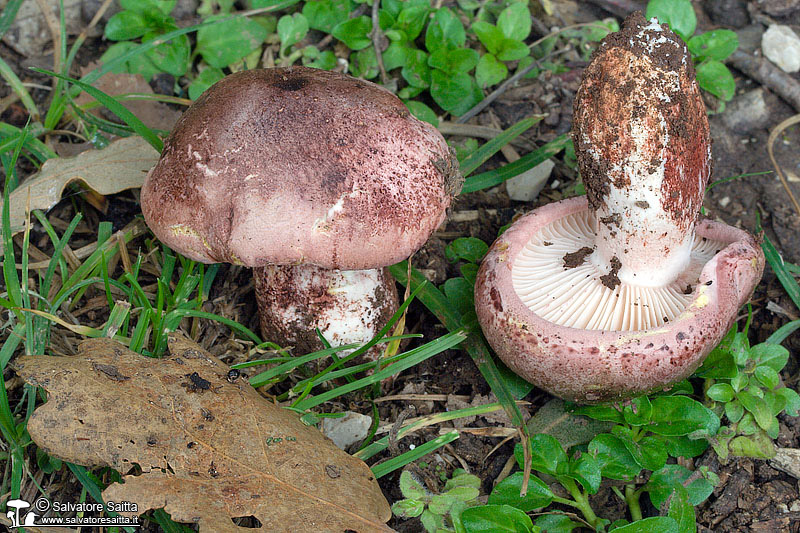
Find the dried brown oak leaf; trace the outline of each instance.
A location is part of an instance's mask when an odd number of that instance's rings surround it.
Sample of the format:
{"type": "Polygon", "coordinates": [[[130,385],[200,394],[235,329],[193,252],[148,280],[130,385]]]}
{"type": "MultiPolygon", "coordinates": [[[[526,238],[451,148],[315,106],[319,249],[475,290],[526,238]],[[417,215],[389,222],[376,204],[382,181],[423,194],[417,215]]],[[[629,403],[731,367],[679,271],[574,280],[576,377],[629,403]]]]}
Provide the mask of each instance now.
{"type": "Polygon", "coordinates": [[[27,427],[34,442],[53,456],[84,465],[109,466],[124,473],[139,464],[143,474],[124,476],[124,484],[113,484],[102,493],[106,501],[129,501],[137,503],[139,513],[162,506],[176,521],[200,523],[200,532],[222,533],[255,530],[234,525],[232,518],[254,515],[263,526],[255,531],[282,532],[392,532],[385,524],[391,512],[368,465],[342,451],[313,427],[305,426],[296,415],[265,400],[244,379],[227,376],[230,368],[194,343],[176,334],[169,338],[170,357],[158,360],[144,357],[109,339],[91,339],[82,343],[75,357],[28,356],[17,359],[17,372],[27,381],[48,390],[49,400],[32,415],[27,427]],[[333,468],[339,475],[329,475],[333,468]]]}

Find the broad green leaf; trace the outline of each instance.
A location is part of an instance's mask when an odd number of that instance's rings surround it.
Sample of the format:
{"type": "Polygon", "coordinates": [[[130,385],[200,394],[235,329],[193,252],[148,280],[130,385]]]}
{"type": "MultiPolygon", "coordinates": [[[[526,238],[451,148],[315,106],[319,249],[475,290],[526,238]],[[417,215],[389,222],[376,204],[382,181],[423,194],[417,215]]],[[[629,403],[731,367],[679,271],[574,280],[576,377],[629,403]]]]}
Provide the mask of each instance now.
{"type": "Polygon", "coordinates": [[[497,58],[502,61],[511,61],[520,60],[529,55],[530,51],[527,45],[524,42],[505,38],[501,41],[499,50],[497,52],[497,58]]]}
{"type": "Polygon", "coordinates": [[[487,53],[482,56],[479,61],[477,66],[475,75],[478,85],[483,89],[496,85],[503,81],[506,77],[508,73],[508,69],[504,63],[498,61],[493,54],[487,53]]]}
{"type": "Polygon", "coordinates": [[[195,100],[206,90],[212,85],[225,77],[224,73],[219,69],[211,67],[205,69],[188,85],[188,92],[190,100],[195,100]]]}
{"type": "Polygon", "coordinates": [[[721,344],[713,349],[700,368],[693,374],[698,377],[714,379],[728,378],[729,379],[735,377],[739,371],[732,354],[729,348],[721,344]]]}
{"type": "Polygon", "coordinates": [[[757,424],[763,429],[767,429],[772,423],[774,416],[764,400],[747,391],[740,391],[737,395],[737,399],[740,401],[744,408],[752,414],[757,424]]]}
{"type": "Polygon", "coordinates": [[[612,530],[617,533],[682,533],[678,526],[677,522],[672,517],[649,517],[612,530]]]}
{"type": "Polygon", "coordinates": [[[475,310],[474,309],[474,296],[473,298],[474,287],[462,277],[454,277],[445,281],[442,288],[449,301],[452,308],[463,315],[475,310]]]}
{"type": "Polygon", "coordinates": [[[623,406],[623,416],[626,422],[627,423],[633,426],[641,426],[650,422],[652,415],[652,404],[647,396],[642,396],[631,400],[623,406]]]}
{"type": "Polygon", "coordinates": [[[763,459],[769,459],[775,456],[776,453],[773,440],[763,432],[758,431],[749,436],[739,436],[733,439],[729,444],[730,453],[735,456],[756,458],[763,459]]]}
{"type": "Polygon", "coordinates": [[[378,74],[378,67],[377,58],[374,52],[374,48],[370,46],[352,53],[351,52],[349,73],[355,77],[370,79],[375,78],[378,74]]]}
{"type": "MultiPolygon", "coordinates": [[[[678,464],[670,464],[653,473],[644,488],[649,492],[651,501],[656,508],[662,507],[672,493],[675,486],[683,486],[684,482],[692,475],[692,471],[678,464]]],[[[699,476],[686,486],[688,502],[692,505],[697,506],[704,502],[712,493],[714,489],[714,485],[707,477],[699,476]]]]}
{"type": "MultiPolygon", "coordinates": [[[[212,25],[201,27],[197,33],[197,43],[196,50],[211,67],[223,68],[243,58],[262,44],[267,36],[267,31],[262,25],[255,21],[243,17],[226,20],[212,25]]],[[[224,16],[217,15],[208,18],[207,21],[224,18],[224,16]]]]}
{"type": "Polygon", "coordinates": [[[105,27],[104,34],[107,39],[114,41],[122,41],[135,39],[142,36],[151,28],[145,16],[135,12],[127,10],[115,14],[110,18],[105,27]]]}
{"type": "Polygon", "coordinates": [[[333,51],[329,50],[321,51],[318,57],[304,64],[309,67],[324,70],[332,70],[338,65],[337,59],[333,51]]]}
{"type": "Polygon", "coordinates": [[[426,47],[429,52],[433,52],[440,49],[453,49],[463,47],[466,41],[466,34],[463,25],[457,15],[447,7],[441,7],[428,24],[425,39],[426,47]]]}
{"type": "Polygon", "coordinates": [[[427,3],[419,5],[411,5],[404,7],[397,17],[397,28],[404,31],[409,41],[415,40],[420,34],[425,25],[430,8],[430,4],[427,3]]]}
{"type": "Polygon", "coordinates": [[[300,41],[305,37],[309,29],[309,24],[305,16],[301,13],[295,13],[292,15],[284,15],[278,21],[277,30],[281,43],[281,49],[284,51],[300,41]]]}
{"type": "Polygon", "coordinates": [[[708,440],[702,439],[692,440],[685,436],[674,436],[666,437],[658,435],[656,436],[664,446],[668,454],[672,457],[686,457],[688,458],[700,456],[708,447],[708,440]]]}
{"type": "Polygon", "coordinates": [[[611,404],[597,405],[568,405],[568,409],[575,415],[582,415],[597,420],[618,423],[625,423],[624,417],[622,411],[611,404]]]}
{"type": "MultiPolygon", "coordinates": [[[[161,70],[143,53],[134,56],[126,61],[121,65],[112,69],[111,71],[117,73],[127,72],[133,74],[140,74],[148,81],[161,70]]],[[[127,41],[112,44],[100,58],[101,62],[105,64],[109,63],[113,60],[139,47],[138,43],[127,41]]]]}
{"type": "Polygon", "coordinates": [[[510,5],[500,13],[497,22],[497,26],[507,39],[522,41],[527,38],[531,30],[531,15],[526,3],[518,2],[510,5]]]}
{"type": "Polygon", "coordinates": [[[744,408],[738,400],[734,400],[726,403],[725,408],[725,414],[728,420],[732,423],[737,423],[741,419],[744,414],[744,408]]]}
{"type": "Polygon", "coordinates": [[[791,416],[798,416],[800,413],[800,395],[794,390],[788,387],[784,387],[775,392],[778,395],[784,397],[786,401],[786,405],[785,409],[787,414],[791,416]]]}
{"type": "Polygon", "coordinates": [[[524,533],[533,531],[533,524],[529,516],[517,508],[507,505],[486,505],[465,509],[461,514],[461,521],[467,532],[472,533],[524,533]]]}
{"type": "Polygon", "coordinates": [[[634,479],[640,472],[641,468],[624,444],[618,437],[610,434],[600,434],[593,439],[589,444],[588,450],[597,461],[603,476],[607,478],[628,481],[634,479]]]}
{"type": "Polygon", "coordinates": [[[642,438],[638,441],[634,439],[632,430],[624,426],[615,426],[612,430],[612,434],[618,438],[630,453],[639,466],[647,470],[656,471],[663,467],[666,462],[668,454],[659,437],[654,435],[649,435],[642,438]]]}
{"type": "Polygon", "coordinates": [[[384,66],[387,72],[403,66],[406,64],[410,47],[405,42],[392,42],[382,54],[382,58],[384,63],[384,66]]]}
{"type": "Polygon", "coordinates": [[[501,49],[502,43],[507,39],[500,29],[496,26],[484,21],[477,21],[472,24],[471,28],[481,42],[491,54],[497,54],[501,49]]]}
{"type": "Polygon", "coordinates": [[[372,22],[370,18],[362,15],[345,21],[340,23],[333,28],[332,35],[339,40],[346,44],[350,49],[355,51],[363,49],[371,45],[371,40],[369,35],[372,30],[372,22]]]}
{"type": "Polygon", "coordinates": [[[412,499],[416,499],[420,500],[425,498],[428,494],[428,492],[416,478],[408,471],[404,470],[401,474],[399,482],[399,486],[402,494],[405,498],[412,499]]]}
{"type": "Polygon", "coordinates": [[[553,513],[540,516],[535,520],[535,525],[541,528],[542,531],[549,533],[571,533],[574,529],[582,526],[583,525],[572,520],[567,516],[563,514],[557,514],[553,513]]]}
{"type": "Polygon", "coordinates": [[[707,60],[697,66],[696,69],[697,81],[700,87],[722,100],[727,102],[731,100],[735,91],[735,82],[729,69],[722,63],[716,60],[707,60]]]}
{"type": "Polygon", "coordinates": [[[431,84],[431,69],[427,66],[428,54],[422,50],[409,48],[406,52],[406,62],[401,72],[401,74],[411,87],[421,89],[429,88],[431,84]]]}
{"type": "Polygon", "coordinates": [[[464,73],[456,74],[449,74],[434,68],[431,73],[431,82],[430,93],[435,102],[446,111],[458,116],[468,111],[483,99],[483,95],[473,78],[469,75],[464,73]]]}
{"type": "Polygon", "coordinates": [[[702,59],[707,58],[722,61],[732,54],[738,47],[738,37],[736,33],[727,29],[717,29],[695,36],[688,40],[687,45],[692,55],[702,59]]]}
{"type": "MultiPolygon", "coordinates": [[[[553,475],[557,474],[562,466],[566,467],[568,458],[561,445],[554,437],[544,434],[536,434],[530,438],[532,467],[535,470],[553,475]]],[[[522,457],[522,448],[520,446],[514,450],[521,469],[525,466],[520,460],[522,457]],[[519,449],[519,456],[517,453],[519,449]]]]}
{"type": "Polygon", "coordinates": [[[757,380],[765,387],[771,390],[778,386],[780,381],[780,377],[777,371],[771,367],[766,365],[760,365],[755,368],[754,374],[757,380]]]}
{"type": "Polygon", "coordinates": [[[427,508],[433,513],[439,515],[446,515],[452,506],[456,501],[456,499],[445,494],[433,494],[427,508]]]}
{"type": "Polygon", "coordinates": [[[476,489],[480,489],[481,483],[481,479],[477,476],[467,473],[461,469],[457,469],[453,474],[452,478],[447,480],[445,487],[445,491],[458,487],[467,487],[476,489]]]}
{"type": "Polygon", "coordinates": [[[670,501],[667,515],[675,520],[678,526],[679,533],[696,533],[697,529],[696,524],[696,518],[694,508],[690,503],[687,489],[681,485],[676,485],[670,501]]]}
{"type": "Polygon", "coordinates": [[[780,345],[763,343],[751,347],[750,351],[751,355],[759,365],[764,365],[768,366],[779,373],[786,365],[788,361],[790,353],[786,348],[780,345]]]}
{"type": "Polygon", "coordinates": [[[331,33],[334,27],[338,24],[347,20],[350,10],[350,0],[309,0],[303,6],[302,13],[306,18],[310,28],[328,33],[331,33]]]}
{"type": "Polygon", "coordinates": [[[589,454],[585,453],[580,455],[577,459],[571,459],[569,462],[569,471],[558,477],[565,477],[573,479],[579,482],[587,493],[594,494],[598,491],[602,480],[601,468],[595,458],[589,454]]]}
{"type": "Polygon", "coordinates": [[[120,6],[124,9],[136,12],[144,15],[157,16],[164,16],[169,15],[174,8],[177,0],[120,0],[120,6]],[[158,11],[158,15],[153,14],[154,11],[158,11]]]}
{"type": "MultiPolygon", "coordinates": [[[[431,124],[436,127],[438,127],[439,123],[438,117],[432,109],[424,103],[414,100],[407,100],[405,103],[412,115],[418,119],[431,124]]],[[[472,283],[474,284],[474,279],[472,283]]]]}
{"type": "Polygon", "coordinates": [[[460,237],[448,244],[445,250],[445,256],[449,261],[454,262],[461,260],[477,263],[483,258],[488,251],[488,246],[483,240],[473,237],[460,237]]]}
{"type": "MultiPolygon", "coordinates": [[[[176,77],[184,75],[187,71],[190,64],[190,54],[191,52],[189,39],[186,35],[182,35],[168,42],[159,45],[147,51],[146,55],[150,61],[162,71],[166,72],[176,77]]],[[[143,43],[160,38],[161,33],[152,32],[145,35],[142,39],[143,43]]]]}
{"type": "Polygon", "coordinates": [[[719,418],[709,409],[691,398],[684,396],[674,396],[668,397],[660,396],[652,399],[653,414],[650,424],[643,426],[647,430],[660,435],[669,436],[689,435],[691,433],[701,432],[709,436],[713,436],[719,428],[720,424],[719,418]]]}
{"type": "Polygon", "coordinates": [[[478,52],[472,49],[466,48],[460,48],[451,50],[443,49],[437,50],[431,53],[428,60],[429,67],[437,68],[448,73],[466,73],[472,70],[478,64],[479,58],[478,52]]]}
{"type": "Polygon", "coordinates": [[[443,527],[443,517],[439,515],[433,513],[429,510],[425,510],[420,517],[420,520],[425,528],[427,532],[435,532],[443,527]]]}
{"type": "Polygon", "coordinates": [[[670,29],[679,35],[682,39],[687,40],[694,34],[697,22],[693,6],[689,0],[650,0],[647,5],[645,17],[649,20],[653,17],[657,18],[659,22],[669,24],[670,29]]]}
{"type": "Polygon", "coordinates": [[[393,514],[401,518],[406,519],[417,517],[421,515],[425,509],[425,505],[422,501],[411,499],[404,499],[394,503],[391,508],[393,514]]]}
{"type": "Polygon", "coordinates": [[[718,402],[729,402],[734,398],[735,392],[731,386],[727,383],[717,383],[708,388],[706,395],[711,399],[718,402]]]}
{"type": "Polygon", "coordinates": [[[553,494],[549,488],[542,480],[535,476],[529,477],[528,491],[524,497],[520,496],[521,489],[524,476],[523,472],[517,472],[502,480],[492,491],[488,499],[488,504],[505,505],[509,505],[519,509],[525,512],[529,512],[548,505],[552,502],[553,494]]]}

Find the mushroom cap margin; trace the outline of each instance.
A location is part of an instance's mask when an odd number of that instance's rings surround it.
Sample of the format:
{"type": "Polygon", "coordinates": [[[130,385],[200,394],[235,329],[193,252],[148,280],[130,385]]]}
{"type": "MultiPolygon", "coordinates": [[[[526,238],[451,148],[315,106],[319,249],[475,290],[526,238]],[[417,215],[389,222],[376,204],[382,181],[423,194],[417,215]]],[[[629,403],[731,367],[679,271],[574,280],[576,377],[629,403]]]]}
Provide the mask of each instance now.
{"type": "Polygon", "coordinates": [[[594,403],[624,399],[664,389],[694,372],[731,326],[741,305],[747,301],[761,277],[765,262],[763,253],[755,238],[746,232],[715,221],[704,220],[696,228],[698,236],[731,242],[704,266],[690,304],[675,320],[659,328],[631,332],[582,330],[561,326],[544,320],[529,310],[514,291],[511,275],[515,257],[539,228],[561,217],[588,207],[586,197],[579,197],[548,204],[520,218],[492,245],[481,265],[475,287],[475,302],[479,322],[488,341],[500,358],[518,375],[556,396],[581,403],[594,403]]]}

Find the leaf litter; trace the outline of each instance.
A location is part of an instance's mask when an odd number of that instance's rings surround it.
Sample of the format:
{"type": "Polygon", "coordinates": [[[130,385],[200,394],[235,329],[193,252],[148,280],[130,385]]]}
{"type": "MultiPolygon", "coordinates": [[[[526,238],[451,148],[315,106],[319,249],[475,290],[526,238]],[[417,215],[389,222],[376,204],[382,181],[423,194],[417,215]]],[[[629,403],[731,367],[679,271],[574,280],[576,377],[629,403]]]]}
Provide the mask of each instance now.
{"type": "Polygon", "coordinates": [[[189,339],[173,333],[169,340],[170,357],[155,359],[144,357],[107,338],[84,340],[74,357],[25,356],[15,363],[18,374],[29,383],[43,387],[49,393],[49,401],[35,411],[27,426],[35,443],[54,457],[83,465],[108,466],[125,474],[138,465],[141,475],[124,475],[124,483],[114,483],[103,492],[104,501],[136,502],[137,514],[163,507],[176,521],[199,523],[201,532],[269,531],[372,532],[393,531],[385,525],[391,511],[368,465],[340,450],[317,430],[303,424],[295,414],[268,401],[252,388],[244,376],[231,381],[228,367],[189,339]],[[232,518],[254,516],[262,525],[257,529],[238,527],[232,518]]]}

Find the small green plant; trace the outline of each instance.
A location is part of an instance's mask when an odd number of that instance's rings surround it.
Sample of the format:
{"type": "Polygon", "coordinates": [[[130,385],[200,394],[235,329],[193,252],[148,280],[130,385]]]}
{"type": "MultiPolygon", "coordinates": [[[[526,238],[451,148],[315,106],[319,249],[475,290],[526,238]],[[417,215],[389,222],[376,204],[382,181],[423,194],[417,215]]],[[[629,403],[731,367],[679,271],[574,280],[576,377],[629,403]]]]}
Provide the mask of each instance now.
{"type": "Polygon", "coordinates": [[[778,415],[784,412],[791,416],[797,416],[800,409],[800,397],[796,391],[781,384],[780,373],[789,360],[789,351],[782,346],[767,342],[750,346],[746,333],[747,329],[740,331],[734,326],[719,345],[713,350],[696,375],[705,379],[704,387],[709,406],[717,415],[726,419],[728,424],[720,429],[712,444],[717,454],[723,462],[729,455],[763,458],[773,457],[775,453],[774,441],[779,433],[778,415]]]}
{"type": "Polygon", "coordinates": [[[719,29],[695,35],[697,21],[693,6],[689,0],[649,0],[646,10],[646,19],[654,17],[666,24],[687,43],[688,48],[694,62],[699,86],[719,99],[721,103],[719,111],[724,110],[724,104],[732,99],[735,91],[735,82],[730,71],[722,62],[738,48],[738,37],[732,30],[719,29]]]}
{"type": "Polygon", "coordinates": [[[401,518],[412,518],[419,517],[425,529],[428,533],[463,531],[461,516],[464,510],[476,504],[480,491],[481,480],[476,476],[469,474],[464,469],[455,469],[451,478],[447,480],[443,492],[439,494],[431,493],[407,470],[403,471],[400,478],[400,489],[405,499],[399,500],[392,505],[392,510],[395,515],[401,518]]]}

